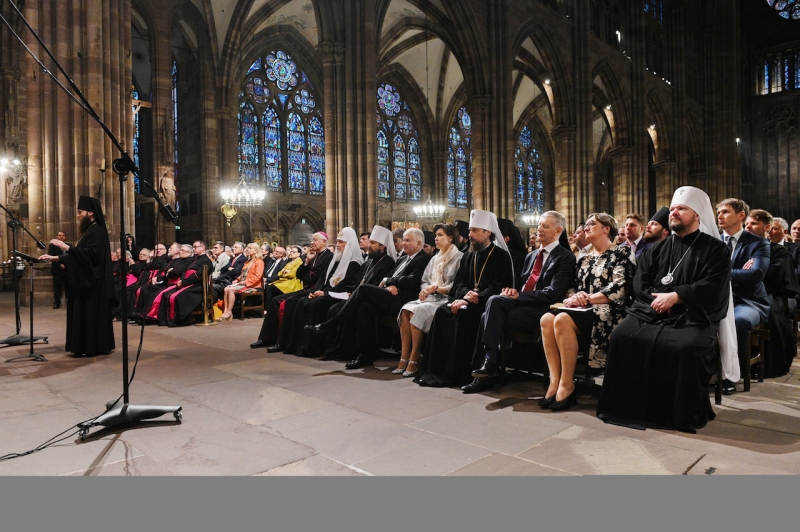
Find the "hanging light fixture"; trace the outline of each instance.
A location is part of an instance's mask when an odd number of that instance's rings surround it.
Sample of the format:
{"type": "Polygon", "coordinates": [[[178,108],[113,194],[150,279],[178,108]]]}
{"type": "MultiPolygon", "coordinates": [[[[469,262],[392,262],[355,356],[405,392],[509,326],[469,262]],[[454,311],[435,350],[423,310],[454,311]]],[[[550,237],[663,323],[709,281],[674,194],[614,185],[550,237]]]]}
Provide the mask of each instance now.
{"type": "Polygon", "coordinates": [[[438,219],[443,216],[445,209],[444,205],[434,204],[429,196],[427,201],[421,205],[413,208],[413,211],[417,218],[426,219],[438,219]]]}
{"type": "Polygon", "coordinates": [[[523,216],[523,221],[526,225],[531,226],[538,226],[540,218],[540,214],[537,207],[533,212],[529,214],[523,216]]]}
{"type": "Polygon", "coordinates": [[[260,207],[267,194],[264,188],[251,188],[244,178],[240,176],[238,184],[233,189],[225,188],[221,190],[221,196],[224,202],[220,210],[226,216],[229,227],[232,218],[238,213],[237,207],[260,207]]]}

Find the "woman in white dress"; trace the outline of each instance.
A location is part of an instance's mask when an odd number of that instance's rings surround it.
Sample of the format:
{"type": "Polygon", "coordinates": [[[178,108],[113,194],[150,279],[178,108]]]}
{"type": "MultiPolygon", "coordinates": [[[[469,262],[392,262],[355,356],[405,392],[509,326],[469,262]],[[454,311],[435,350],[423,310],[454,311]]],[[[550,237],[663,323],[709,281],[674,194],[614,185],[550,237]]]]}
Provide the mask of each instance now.
{"type": "Polygon", "coordinates": [[[458,233],[456,227],[450,224],[437,224],[434,229],[437,252],[428,264],[423,274],[419,299],[408,303],[403,306],[398,318],[402,342],[401,359],[398,366],[392,373],[411,378],[416,372],[421,353],[423,335],[428,333],[437,308],[448,301],[448,294],[452,286],[463,254],[453,243],[458,233]]]}

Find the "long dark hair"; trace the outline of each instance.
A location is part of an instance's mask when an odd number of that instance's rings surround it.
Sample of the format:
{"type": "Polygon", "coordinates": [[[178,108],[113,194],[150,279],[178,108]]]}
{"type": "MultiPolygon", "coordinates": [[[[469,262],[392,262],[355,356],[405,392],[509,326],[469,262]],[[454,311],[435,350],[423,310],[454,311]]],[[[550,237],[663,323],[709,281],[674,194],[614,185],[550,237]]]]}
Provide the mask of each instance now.
{"type": "Polygon", "coordinates": [[[439,223],[434,226],[433,231],[434,235],[440,228],[444,232],[446,236],[450,237],[451,241],[451,244],[455,245],[457,236],[459,233],[456,227],[452,224],[446,224],[439,223]]]}

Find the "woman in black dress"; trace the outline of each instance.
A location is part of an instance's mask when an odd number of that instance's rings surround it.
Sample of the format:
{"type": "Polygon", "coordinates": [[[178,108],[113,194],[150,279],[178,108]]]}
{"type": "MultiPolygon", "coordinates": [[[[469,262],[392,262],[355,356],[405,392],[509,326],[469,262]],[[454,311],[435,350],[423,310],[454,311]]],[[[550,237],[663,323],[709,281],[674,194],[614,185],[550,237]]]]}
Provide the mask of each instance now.
{"type": "Polygon", "coordinates": [[[544,398],[540,402],[540,406],[554,410],[564,410],[576,403],[574,376],[579,346],[579,336],[589,339],[588,362],[591,368],[604,368],[609,336],[614,327],[621,322],[625,315],[624,306],[630,290],[635,271],[635,258],[629,247],[619,246],[613,243],[617,233],[616,219],[605,213],[595,213],[590,215],[585,224],[586,239],[592,244],[594,250],[579,261],[574,285],[567,293],[563,308],[544,315],[540,321],[545,354],[550,373],[550,383],[544,398]]]}

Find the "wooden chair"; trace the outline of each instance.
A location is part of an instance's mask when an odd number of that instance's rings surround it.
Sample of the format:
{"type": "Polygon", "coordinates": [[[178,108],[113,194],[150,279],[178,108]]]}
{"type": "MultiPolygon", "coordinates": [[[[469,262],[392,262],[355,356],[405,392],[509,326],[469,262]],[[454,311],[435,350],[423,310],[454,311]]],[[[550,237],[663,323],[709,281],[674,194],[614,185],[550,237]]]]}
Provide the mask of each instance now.
{"type": "Polygon", "coordinates": [[[722,383],[723,379],[722,374],[721,351],[717,337],[714,340],[714,354],[716,370],[715,395],[715,404],[720,405],[722,402],[722,383]]]}
{"type": "Polygon", "coordinates": [[[752,329],[750,335],[750,340],[745,355],[739,354],[740,366],[744,375],[744,391],[749,393],[751,380],[751,369],[753,365],[757,363],[759,365],[758,382],[763,382],[763,378],[765,370],[765,361],[767,354],[767,343],[770,339],[770,335],[766,323],[761,323],[752,329]],[[754,356],[752,354],[752,347],[758,347],[758,354],[754,356]]]}
{"type": "Polygon", "coordinates": [[[204,267],[203,276],[206,282],[207,288],[205,306],[202,303],[196,310],[191,313],[192,317],[198,316],[202,318],[204,314],[204,307],[205,307],[205,311],[208,315],[207,320],[209,322],[213,322],[214,316],[214,312],[213,307],[216,302],[214,297],[213,280],[208,274],[207,267],[204,267]]]}
{"type": "MultiPolygon", "coordinates": [[[[507,356],[506,344],[510,341],[515,344],[529,344],[533,345],[541,343],[541,329],[537,327],[528,331],[510,330],[503,332],[500,350],[500,364],[501,370],[505,373],[507,369],[508,354],[507,356]]],[[[547,376],[547,365],[545,364],[544,376],[547,376]]],[[[532,375],[532,368],[528,373],[532,375]]]]}
{"type": "Polygon", "coordinates": [[[264,310],[264,293],[263,288],[258,288],[255,292],[244,294],[236,294],[236,298],[240,311],[240,319],[244,320],[246,311],[255,310],[259,310],[259,316],[263,316],[264,310]]]}

